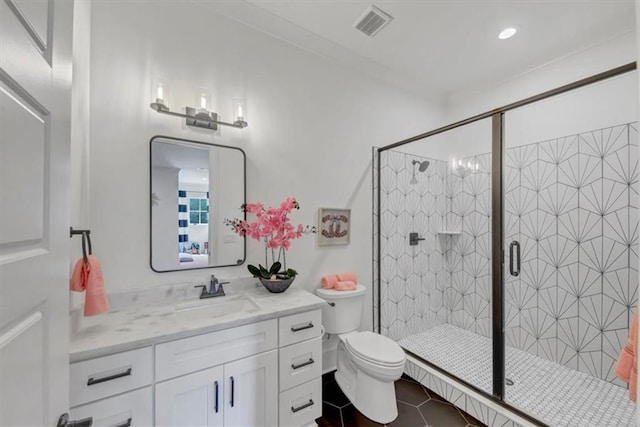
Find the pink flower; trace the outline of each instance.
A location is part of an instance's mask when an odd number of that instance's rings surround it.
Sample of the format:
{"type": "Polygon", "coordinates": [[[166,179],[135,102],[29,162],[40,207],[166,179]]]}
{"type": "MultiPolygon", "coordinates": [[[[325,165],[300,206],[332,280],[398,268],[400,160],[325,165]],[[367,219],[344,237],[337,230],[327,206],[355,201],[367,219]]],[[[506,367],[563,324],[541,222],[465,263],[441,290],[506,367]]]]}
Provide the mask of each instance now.
{"type": "Polygon", "coordinates": [[[263,209],[263,204],[261,203],[247,203],[245,207],[245,211],[248,213],[256,214],[257,215],[262,213],[263,209]]]}
{"type": "MultiPolygon", "coordinates": [[[[287,249],[292,245],[292,240],[300,237],[310,230],[301,224],[294,226],[291,222],[288,216],[293,209],[299,209],[299,205],[297,201],[294,197],[289,197],[282,202],[278,208],[268,207],[266,210],[263,203],[248,203],[243,206],[244,212],[255,215],[257,220],[250,222],[238,219],[230,220],[225,220],[225,224],[229,225],[234,232],[241,236],[248,236],[257,240],[264,240],[266,247],[273,249],[282,248],[287,249]]],[[[310,232],[316,232],[312,228],[310,232]]]]}
{"type": "Polygon", "coordinates": [[[288,197],[285,201],[281,203],[280,208],[282,210],[286,212],[286,213],[290,213],[293,209],[298,207],[299,206],[295,198],[291,197],[288,197]]]}

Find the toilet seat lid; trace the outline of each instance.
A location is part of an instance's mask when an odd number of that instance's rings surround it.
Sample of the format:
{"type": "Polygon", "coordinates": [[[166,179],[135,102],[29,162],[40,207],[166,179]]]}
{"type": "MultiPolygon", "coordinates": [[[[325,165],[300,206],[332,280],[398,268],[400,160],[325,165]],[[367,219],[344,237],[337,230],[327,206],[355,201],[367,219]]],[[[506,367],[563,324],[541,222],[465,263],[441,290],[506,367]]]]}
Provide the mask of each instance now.
{"type": "Polygon", "coordinates": [[[405,353],[399,345],[390,339],[382,335],[367,331],[354,334],[346,338],[346,344],[350,351],[354,353],[355,355],[373,363],[391,366],[399,365],[405,363],[405,353]]]}

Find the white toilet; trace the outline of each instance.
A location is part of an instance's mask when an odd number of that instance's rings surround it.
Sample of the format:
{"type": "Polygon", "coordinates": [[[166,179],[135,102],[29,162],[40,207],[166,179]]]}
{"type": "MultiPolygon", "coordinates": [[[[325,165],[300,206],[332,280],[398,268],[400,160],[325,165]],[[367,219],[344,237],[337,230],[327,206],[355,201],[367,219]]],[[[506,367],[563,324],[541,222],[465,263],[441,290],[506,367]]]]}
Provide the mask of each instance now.
{"type": "Polygon", "coordinates": [[[358,283],[356,291],[336,291],[332,289],[317,289],[315,293],[329,303],[322,308],[322,322],[327,334],[340,334],[337,352],[337,370],[335,374],[336,381],[346,396],[361,413],[372,420],[384,424],[392,421],[398,416],[394,384],[403,374],[406,357],[404,351],[391,339],[372,332],[358,332],[366,288],[358,283]]]}

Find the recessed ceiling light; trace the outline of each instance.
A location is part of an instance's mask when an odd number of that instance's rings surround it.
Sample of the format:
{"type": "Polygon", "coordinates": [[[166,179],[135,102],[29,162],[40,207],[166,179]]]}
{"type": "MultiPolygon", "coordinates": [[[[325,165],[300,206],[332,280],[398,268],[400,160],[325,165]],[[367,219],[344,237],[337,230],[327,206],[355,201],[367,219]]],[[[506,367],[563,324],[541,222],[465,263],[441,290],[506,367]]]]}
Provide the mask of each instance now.
{"type": "Polygon", "coordinates": [[[510,27],[508,28],[506,28],[500,32],[498,37],[502,40],[507,39],[511,37],[516,34],[517,31],[516,28],[510,27]]]}

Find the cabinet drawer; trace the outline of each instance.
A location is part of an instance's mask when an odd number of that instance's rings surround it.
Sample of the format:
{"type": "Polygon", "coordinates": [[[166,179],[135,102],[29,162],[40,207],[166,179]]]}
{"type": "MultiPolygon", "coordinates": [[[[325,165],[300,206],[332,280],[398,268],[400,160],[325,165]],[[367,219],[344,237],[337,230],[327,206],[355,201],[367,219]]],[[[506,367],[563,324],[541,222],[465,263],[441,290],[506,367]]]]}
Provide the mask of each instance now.
{"type": "Polygon", "coordinates": [[[285,347],[280,349],[279,355],[280,391],[283,391],[321,376],[322,366],[322,346],[320,338],[311,340],[285,347]]]}
{"type": "Polygon", "coordinates": [[[322,415],[322,382],[320,377],[316,379],[281,393],[279,406],[280,422],[280,427],[299,426],[305,426],[313,423],[315,419],[322,415]]]}
{"type": "Polygon", "coordinates": [[[321,309],[279,318],[279,345],[282,347],[313,338],[321,336],[321,309]]]}
{"type": "Polygon", "coordinates": [[[70,364],[70,403],[72,407],[148,385],[152,382],[153,377],[152,362],[152,352],[151,347],[144,348],[70,364]]]}
{"type": "Polygon", "coordinates": [[[156,361],[156,381],[160,381],[221,364],[230,361],[277,348],[277,319],[265,321],[210,333],[165,343],[157,345],[155,349],[156,361]]]}
{"type": "Polygon", "coordinates": [[[144,427],[152,425],[152,391],[150,386],[145,388],[112,397],[96,402],[76,407],[70,409],[70,418],[76,420],[89,417],[93,417],[93,427],[117,427],[134,426],[144,427]]]}

